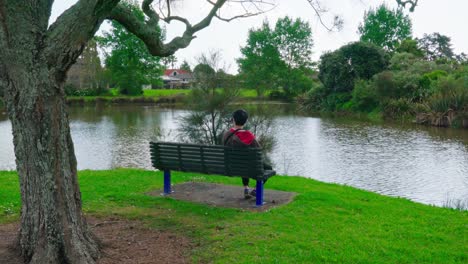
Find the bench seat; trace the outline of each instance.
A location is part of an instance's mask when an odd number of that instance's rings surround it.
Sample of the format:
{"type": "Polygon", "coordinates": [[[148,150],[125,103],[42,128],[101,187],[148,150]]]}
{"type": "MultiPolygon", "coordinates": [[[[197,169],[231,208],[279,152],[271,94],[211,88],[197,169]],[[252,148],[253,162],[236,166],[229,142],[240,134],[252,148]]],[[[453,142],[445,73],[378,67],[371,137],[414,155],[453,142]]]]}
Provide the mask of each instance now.
{"type": "Polygon", "coordinates": [[[274,170],[264,170],[264,159],[262,149],[258,148],[238,148],[226,146],[193,144],[169,142],[150,142],[151,159],[153,167],[163,171],[165,175],[164,186],[164,194],[171,194],[170,185],[170,170],[189,172],[195,172],[207,174],[212,174],[236,177],[250,178],[257,181],[256,202],[257,206],[263,205],[263,183],[269,178],[277,174],[274,170]]]}

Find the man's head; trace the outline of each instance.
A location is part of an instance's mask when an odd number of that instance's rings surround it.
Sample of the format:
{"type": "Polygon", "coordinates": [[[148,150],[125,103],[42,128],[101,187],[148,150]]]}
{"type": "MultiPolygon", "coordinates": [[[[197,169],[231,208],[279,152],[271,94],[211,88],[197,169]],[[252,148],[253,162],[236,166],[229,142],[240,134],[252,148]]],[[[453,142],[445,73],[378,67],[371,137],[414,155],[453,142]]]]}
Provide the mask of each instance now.
{"type": "Polygon", "coordinates": [[[248,118],[248,115],[246,111],[242,109],[241,109],[234,111],[234,112],[232,116],[233,120],[235,124],[235,125],[242,126],[245,124],[248,118]]]}

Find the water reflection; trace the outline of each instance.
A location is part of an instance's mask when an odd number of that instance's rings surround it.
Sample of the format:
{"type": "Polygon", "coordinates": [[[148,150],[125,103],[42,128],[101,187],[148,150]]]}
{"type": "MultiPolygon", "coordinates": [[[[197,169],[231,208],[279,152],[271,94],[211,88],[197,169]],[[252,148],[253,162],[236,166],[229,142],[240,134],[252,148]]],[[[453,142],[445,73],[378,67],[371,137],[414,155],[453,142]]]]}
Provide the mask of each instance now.
{"type": "MultiPolygon", "coordinates": [[[[441,205],[449,198],[455,200],[468,200],[468,132],[464,130],[429,128],[418,126],[378,124],[345,119],[321,118],[295,115],[286,110],[275,117],[272,133],[277,142],[272,153],[275,168],[280,174],[299,175],[324,181],[342,183],[388,195],[405,197],[424,203],[441,205]]],[[[79,169],[105,169],[119,167],[135,167],[151,169],[148,145],[148,141],[158,139],[157,135],[162,132],[164,140],[176,140],[177,120],[190,112],[186,110],[162,109],[152,106],[120,106],[98,107],[75,107],[70,109],[72,135],[74,140],[79,169]]],[[[10,122],[0,116],[0,170],[15,169],[10,122]]],[[[283,108],[274,106],[275,110],[283,108]]]]}

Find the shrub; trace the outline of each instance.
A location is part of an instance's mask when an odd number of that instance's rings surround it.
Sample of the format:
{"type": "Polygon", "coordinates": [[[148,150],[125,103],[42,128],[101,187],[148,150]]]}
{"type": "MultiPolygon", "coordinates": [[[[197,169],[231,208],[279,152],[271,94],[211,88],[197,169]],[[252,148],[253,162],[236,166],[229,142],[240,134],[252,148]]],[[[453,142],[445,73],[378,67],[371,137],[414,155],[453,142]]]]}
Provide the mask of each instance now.
{"type": "Polygon", "coordinates": [[[445,71],[441,70],[437,70],[430,72],[423,75],[422,76],[420,79],[419,83],[426,93],[425,92],[424,97],[428,97],[432,92],[431,90],[432,83],[433,83],[438,80],[442,77],[445,77],[449,74],[445,71]]]}
{"type": "Polygon", "coordinates": [[[299,104],[301,109],[303,110],[310,111],[320,111],[321,107],[322,100],[327,96],[327,94],[326,90],[323,85],[320,85],[313,88],[307,92],[302,94],[303,95],[299,95],[296,99],[299,104]]]}
{"type": "Polygon", "coordinates": [[[96,96],[104,94],[107,92],[106,89],[100,87],[96,88],[79,89],[74,86],[75,85],[70,84],[66,84],[64,87],[65,94],[68,96],[96,96]]]}
{"type": "Polygon", "coordinates": [[[376,88],[368,82],[363,80],[360,80],[355,83],[355,87],[352,93],[351,105],[351,109],[359,111],[370,112],[378,106],[379,104],[376,88]]]}
{"type": "Polygon", "coordinates": [[[268,95],[269,99],[274,100],[284,100],[288,99],[288,95],[282,90],[278,89],[276,90],[272,90],[268,95]]]}
{"type": "Polygon", "coordinates": [[[412,102],[406,98],[401,98],[397,99],[391,99],[384,103],[383,110],[383,116],[386,118],[394,119],[407,118],[414,115],[415,113],[412,102]]]}
{"type": "Polygon", "coordinates": [[[368,80],[374,75],[386,69],[388,62],[388,60],[383,50],[373,44],[361,42],[353,42],[355,43],[348,44],[333,52],[327,53],[321,56],[321,62],[319,66],[319,78],[327,89],[334,92],[349,92],[353,90],[355,79],[363,79],[368,80]]]}
{"type": "Polygon", "coordinates": [[[349,93],[333,93],[324,98],[324,99],[321,103],[320,107],[322,111],[331,111],[331,112],[335,111],[344,110],[347,108],[346,105],[351,98],[351,94],[349,93]]]}
{"type": "Polygon", "coordinates": [[[451,76],[442,78],[436,82],[434,94],[429,98],[428,103],[429,107],[431,111],[441,113],[446,112],[450,110],[462,112],[468,111],[468,82],[461,78],[456,79],[451,76]]]}
{"type": "Polygon", "coordinates": [[[432,94],[431,87],[431,77],[423,78],[420,74],[409,71],[386,71],[376,75],[373,80],[379,100],[384,101],[391,99],[405,98],[413,102],[421,102],[432,94]]]}

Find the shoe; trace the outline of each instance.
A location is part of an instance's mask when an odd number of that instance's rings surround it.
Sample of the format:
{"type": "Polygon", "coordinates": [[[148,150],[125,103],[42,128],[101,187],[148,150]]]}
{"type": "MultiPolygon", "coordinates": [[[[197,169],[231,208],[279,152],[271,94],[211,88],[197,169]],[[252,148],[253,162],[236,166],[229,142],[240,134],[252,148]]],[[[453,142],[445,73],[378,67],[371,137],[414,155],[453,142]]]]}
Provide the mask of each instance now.
{"type": "Polygon", "coordinates": [[[249,189],[244,189],[244,198],[246,199],[250,199],[252,197],[249,192],[249,189]]]}
{"type": "Polygon", "coordinates": [[[250,194],[252,197],[256,197],[256,189],[253,189],[250,193],[250,194]]]}

